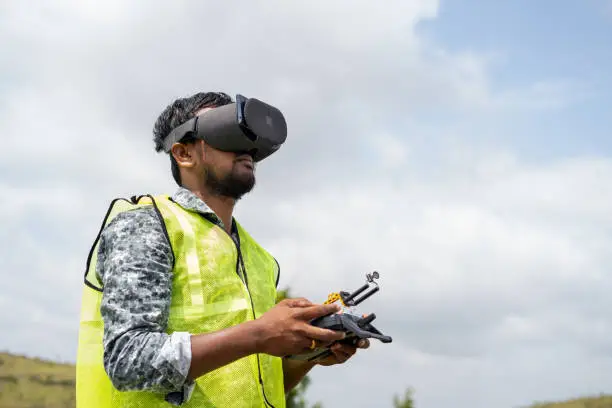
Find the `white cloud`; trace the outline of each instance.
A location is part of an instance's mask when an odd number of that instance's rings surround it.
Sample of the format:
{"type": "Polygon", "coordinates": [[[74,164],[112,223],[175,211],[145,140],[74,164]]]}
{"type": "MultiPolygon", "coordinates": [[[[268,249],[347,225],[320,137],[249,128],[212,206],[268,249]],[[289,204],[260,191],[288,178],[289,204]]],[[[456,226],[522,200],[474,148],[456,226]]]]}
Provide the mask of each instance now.
{"type": "Polygon", "coordinates": [[[503,132],[516,118],[538,109],[555,109],[573,101],[565,81],[536,80],[522,88],[498,89],[490,71],[491,57],[470,52],[451,52],[416,35],[416,24],[437,17],[438,1],[388,2],[384,6],[346,0],[330,3],[269,1],[239,5],[240,14],[231,10],[238,2],[148,2],[146,8],[123,2],[66,1],[25,6],[18,2],[2,4],[0,38],[7,39],[10,62],[0,59],[0,70],[15,81],[0,86],[7,90],[0,108],[0,130],[5,144],[0,152],[1,225],[0,240],[6,285],[0,291],[0,304],[21,312],[2,315],[3,338],[0,348],[70,360],[74,357],[82,271],[88,251],[111,197],[173,190],[167,158],[153,152],[151,129],[157,114],[174,98],[202,90],[222,90],[259,96],[281,106],[289,121],[290,135],[286,147],[258,167],[258,189],[237,208],[241,221],[278,256],[282,269],[282,283],[313,299],[323,300],[331,290],[357,288],[367,271],[380,270],[382,290],[363,307],[378,314],[377,326],[395,336],[393,345],[376,345],[350,366],[316,371],[311,395],[329,405],[339,402],[337,377],[347,378],[349,393],[372,382],[375,387],[342,402],[372,406],[413,384],[420,406],[510,406],[544,398],[587,392],[605,384],[596,374],[611,370],[603,358],[609,355],[608,276],[612,195],[612,164],[608,157],[561,159],[548,163],[527,163],[509,148],[473,145],[489,132],[503,132]],[[584,379],[563,387],[555,385],[574,373],[584,374],[584,379]],[[556,362],[552,352],[566,353],[556,362]]]}
{"type": "MultiPolygon", "coordinates": [[[[527,167],[519,161],[494,177],[476,176],[480,162],[464,162],[465,173],[454,175],[463,182],[456,184],[408,182],[393,185],[379,180],[370,185],[336,187],[303,195],[292,206],[285,204],[272,208],[279,230],[277,243],[272,245],[284,269],[283,283],[299,288],[310,298],[323,299],[330,290],[357,288],[365,273],[377,268],[381,274],[382,292],[360,308],[363,312],[376,311],[378,328],[394,336],[393,345],[374,344],[373,357],[362,357],[369,374],[359,372],[354,378],[362,403],[374,406],[377,396],[376,391],[365,391],[368,380],[376,390],[392,388],[375,380],[382,371],[395,388],[407,383],[417,386],[419,401],[424,406],[448,406],[460,394],[469,395],[475,381],[484,381],[489,392],[478,399],[470,398],[470,406],[508,406],[543,397],[563,375],[574,375],[563,368],[562,361],[583,359],[580,367],[591,364],[592,359],[609,357],[610,321],[601,314],[612,306],[606,294],[612,287],[612,279],[604,273],[612,258],[608,249],[612,242],[608,229],[612,223],[606,212],[595,212],[592,203],[604,209],[612,204],[607,187],[612,180],[612,160],[587,160],[527,167]],[[546,349],[572,353],[549,361],[534,354],[546,349]],[[491,370],[507,370],[513,378],[509,383],[484,378],[494,374],[491,370]],[[405,374],[391,375],[388,364],[405,351],[405,363],[394,362],[405,374]],[[505,356],[529,354],[530,361],[508,361],[505,356]],[[528,371],[542,364],[535,378],[528,371]],[[541,388],[530,390],[532,381],[537,381],[541,388]],[[476,376],[465,375],[473,367],[476,376]]],[[[561,397],[606,386],[594,373],[579,386],[574,385],[568,390],[549,391],[561,397]]],[[[330,391],[324,382],[345,373],[321,374],[321,381],[312,393],[330,391]]],[[[491,151],[485,162],[497,156],[491,151]]],[[[340,403],[340,399],[330,399],[329,403],[340,403]]]]}

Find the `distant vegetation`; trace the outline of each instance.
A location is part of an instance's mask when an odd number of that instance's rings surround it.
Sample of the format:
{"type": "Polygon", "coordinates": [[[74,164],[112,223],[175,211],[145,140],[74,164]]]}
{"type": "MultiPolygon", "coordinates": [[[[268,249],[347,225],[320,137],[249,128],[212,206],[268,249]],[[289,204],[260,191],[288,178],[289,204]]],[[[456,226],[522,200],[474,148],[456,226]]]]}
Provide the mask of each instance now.
{"type": "Polygon", "coordinates": [[[7,353],[0,353],[0,408],[71,408],[75,406],[75,369],[73,365],[56,363],[33,358],[12,355],[7,353]]]}
{"type": "MultiPolygon", "coordinates": [[[[75,408],[75,369],[73,365],[56,363],[39,359],[13,355],[8,353],[0,353],[0,408],[75,408]]],[[[523,408],[612,408],[612,395],[602,395],[589,398],[584,398],[562,402],[537,403],[523,408]]],[[[396,408],[419,408],[419,403],[414,398],[413,390],[409,388],[390,400],[388,406],[396,408]]],[[[319,403],[312,405],[307,403],[303,397],[305,389],[311,379],[307,379],[295,392],[290,395],[288,407],[310,407],[325,408],[324,404],[319,403]]]]}
{"type": "Polygon", "coordinates": [[[612,395],[602,395],[596,396],[576,399],[560,402],[549,402],[535,403],[527,408],[612,408],[612,395]]]}

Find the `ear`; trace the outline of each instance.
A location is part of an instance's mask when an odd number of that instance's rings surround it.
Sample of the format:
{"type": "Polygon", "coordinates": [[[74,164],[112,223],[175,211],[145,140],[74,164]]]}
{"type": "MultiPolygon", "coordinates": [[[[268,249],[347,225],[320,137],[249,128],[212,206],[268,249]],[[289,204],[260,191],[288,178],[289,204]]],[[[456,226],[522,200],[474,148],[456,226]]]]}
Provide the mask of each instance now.
{"type": "Polygon", "coordinates": [[[198,157],[197,152],[193,144],[189,144],[175,143],[171,149],[171,153],[178,164],[179,168],[192,168],[196,165],[199,160],[198,157]]]}

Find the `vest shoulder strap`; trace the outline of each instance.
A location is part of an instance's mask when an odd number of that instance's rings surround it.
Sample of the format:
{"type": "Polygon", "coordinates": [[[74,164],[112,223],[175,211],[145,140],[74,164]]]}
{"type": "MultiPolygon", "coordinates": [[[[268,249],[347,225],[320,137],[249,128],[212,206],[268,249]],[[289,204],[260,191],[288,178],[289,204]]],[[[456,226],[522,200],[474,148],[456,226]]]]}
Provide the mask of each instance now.
{"type": "Polygon", "coordinates": [[[167,195],[161,195],[154,197],[148,194],[147,195],[133,196],[129,198],[120,197],[112,200],[103,219],[99,230],[90,249],[87,259],[84,278],[84,284],[93,289],[101,292],[103,287],[96,274],[97,256],[100,238],[105,228],[118,214],[138,208],[147,207],[152,205],[156,208],[156,212],[162,221],[160,213],[157,207],[156,201],[162,199],[168,199],[167,195]]]}

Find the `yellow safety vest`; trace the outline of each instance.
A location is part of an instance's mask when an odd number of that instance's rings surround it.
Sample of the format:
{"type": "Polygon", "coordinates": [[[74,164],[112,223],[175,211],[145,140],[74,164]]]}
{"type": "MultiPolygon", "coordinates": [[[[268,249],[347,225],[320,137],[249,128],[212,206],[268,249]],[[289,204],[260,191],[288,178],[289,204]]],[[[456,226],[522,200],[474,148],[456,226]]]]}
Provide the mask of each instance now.
{"type": "MultiPolygon", "coordinates": [[[[184,331],[194,334],[218,331],[256,318],[274,306],[276,295],[276,279],[279,272],[276,260],[255,241],[240,225],[236,224],[240,239],[240,251],[229,235],[219,226],[205,219],[201,214],[184,209],[166,196],[113,200],[103,223],[105,227],[118,213],[146,205],[154,205],[164,222],[175,258],[171,306],[167,332],[184,331]],[[246,273],[246,285],[238,273],[239,252],[241,253],[246,273]]],[[[84,408],[173,407],[162,394],[145,391],[119,391],[113,387],[103,365],[103,321],[100,314],[101,284],[96,276],[98,237],[94,243],[88,260],[82,299],[76,374],[76,392],[77,408],[84,408]]],[[[263,354],[256,354],[238,360],[198,378],[191,398],[181,407],[216,407],[220,408],[243,407],[263,407],[286,408],[281,358],[263,354]]]]}

